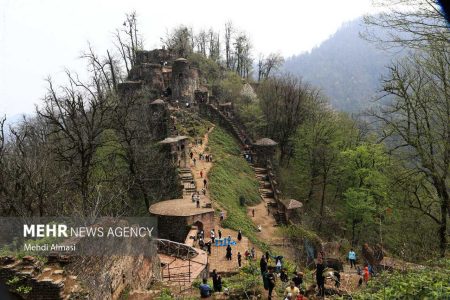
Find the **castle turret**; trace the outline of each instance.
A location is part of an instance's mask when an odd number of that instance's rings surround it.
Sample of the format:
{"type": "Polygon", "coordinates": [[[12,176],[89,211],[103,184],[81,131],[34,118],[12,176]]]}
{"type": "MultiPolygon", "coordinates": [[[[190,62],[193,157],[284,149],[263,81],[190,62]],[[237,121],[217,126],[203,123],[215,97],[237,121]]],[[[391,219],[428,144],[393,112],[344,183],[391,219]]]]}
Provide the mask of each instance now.
{"type": "Polygon", "coordinates": [[[193,103],[194,99],[195,90],[197,90],[199,86],[199,73],[198,69],[191,67],[188,61],[184,58],[179,58],[174,61],[172,68],[172,99],[187,103],[193,103]]]}

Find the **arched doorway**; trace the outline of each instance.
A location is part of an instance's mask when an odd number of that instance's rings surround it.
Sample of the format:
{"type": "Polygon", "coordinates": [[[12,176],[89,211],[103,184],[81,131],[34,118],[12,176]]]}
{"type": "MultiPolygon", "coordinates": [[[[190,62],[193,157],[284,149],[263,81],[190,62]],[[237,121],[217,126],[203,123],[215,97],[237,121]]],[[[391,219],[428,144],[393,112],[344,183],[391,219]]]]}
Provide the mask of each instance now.
{"type": "Polygon", "coordinates": [[[199,232],[203,230],[204,230],[203,225],[204,224],[200,221],[197,221],[193,223],[193,226],[196,226],[199,232]]]}

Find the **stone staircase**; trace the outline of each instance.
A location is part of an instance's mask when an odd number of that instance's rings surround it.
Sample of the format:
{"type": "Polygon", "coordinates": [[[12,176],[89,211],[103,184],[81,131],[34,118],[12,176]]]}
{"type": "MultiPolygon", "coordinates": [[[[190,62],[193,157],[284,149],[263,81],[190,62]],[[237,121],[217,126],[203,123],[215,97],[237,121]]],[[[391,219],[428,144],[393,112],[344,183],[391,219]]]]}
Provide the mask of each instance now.
{"type": "Polygon", "coordinates": [[[276,202],[274,198],[274,193],[268,178],[267,169],[264,168],[254,167],[255,175],[259,182],[259,189],[260,195],[264,202],[269,206],[276,207],[276,202]]]}
{"type": "Polygon", "coordinates": [[[180,180],[181,180],[183,187],[183,194],[192,194],[193,192],[197,191],[197,189],[195,181],[193,177],[192,171],[188,168],[180,168],[178,171],[180,180]],[[192,181],[194,181],[194,185],[192,185],[192,181]]]}
{"type": "Polygon", "coordinates": [[[256,177],[259,182],[259,191],[261,197],[268,207],[272,207],[272,213],[278,225],[283,225],[287,224],[287,219],[286,214],[278,209],[278,205],[269,179],[268,172],[267,168],[253,167],[256,177]]]}
{"type": "Polygon", "coordinates": [[[231,126],[235,132],[235,133],[238,137],[241,143],[241,144],[245,145],[247,138],[243,132],[239,129],[240,127],[238,123],[237,123],[235,119],[227,118],[229,121],[231,125],[231,126]]]}

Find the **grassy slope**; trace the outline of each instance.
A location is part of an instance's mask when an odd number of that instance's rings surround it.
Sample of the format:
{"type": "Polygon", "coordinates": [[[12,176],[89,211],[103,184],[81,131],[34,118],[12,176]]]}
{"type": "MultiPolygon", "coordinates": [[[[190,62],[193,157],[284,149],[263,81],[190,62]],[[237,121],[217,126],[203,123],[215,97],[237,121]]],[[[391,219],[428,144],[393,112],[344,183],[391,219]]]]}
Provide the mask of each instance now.
{"type": "Polygon", "coordinates": [[[239,147],[235,139],[221,128],[216,126],[209,136],[209,143],[210,153],[213,155],[214,163],[212,168],[208,175],[210,192],[212,200],[220,204],[227,212],[227,217],[224,222],[224,226],[236,230],[241,230],[252,242],[260,247],[265,248],[264,244],[256,238],[256,227],[246,213],[246,207],[241,207],[239,203],[240,196],[243,196],[246,200],[247,205],[252,205],[260,202],[261,200],[258,189],[259,184],[252,169],[240,154],[239,147]]]}

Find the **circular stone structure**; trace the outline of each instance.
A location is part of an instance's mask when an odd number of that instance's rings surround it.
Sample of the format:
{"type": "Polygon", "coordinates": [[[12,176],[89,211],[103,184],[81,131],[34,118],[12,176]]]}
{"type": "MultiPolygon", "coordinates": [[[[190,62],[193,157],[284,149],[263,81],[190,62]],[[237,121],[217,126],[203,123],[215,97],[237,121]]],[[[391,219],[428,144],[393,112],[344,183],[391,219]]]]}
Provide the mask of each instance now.
{"type": "Polygon", "coordinates": [[[152,215],[156,216],[158,220],[158,237],[161,238],[182,243],[184,243],[189,232],[194,225],[200,230],[204,230],[204,232],[209,232],[214,226],[214,209],[210,207],[201,207],[197,208],[195,203],[188,199],[177,199],[161,201],[150,206],[149,211],[152,215]]]}

